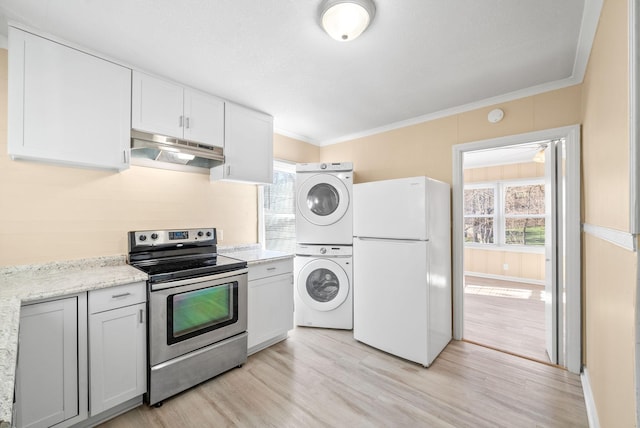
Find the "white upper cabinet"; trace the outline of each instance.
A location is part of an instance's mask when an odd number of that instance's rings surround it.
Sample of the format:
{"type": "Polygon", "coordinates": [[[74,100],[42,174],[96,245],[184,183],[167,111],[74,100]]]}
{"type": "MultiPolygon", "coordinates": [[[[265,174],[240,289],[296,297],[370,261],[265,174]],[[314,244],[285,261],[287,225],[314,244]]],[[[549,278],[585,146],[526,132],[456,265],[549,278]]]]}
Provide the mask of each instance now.
{"type": "Polygon", "coordinates": [[[82,166],[122,170],[129,167],[131,100],[131,70],[111,62],[10,26],[9,31],[9,92],[8,153],[15,158],[22,158],[82,166]]]}
{"type": "Polygon", "coordinates": [[[211,180],[217,180],[221,179],[256,183],[271,184],[273,180],[273,117],[269,115],[230,103],[226,103],[225,118],[225,164],[211,169],[211,180]]]}
{"type": "Polygon", "coordinates": [[[183,139],[207,145],[222,147],[224,143],[224,113],[225,105],[224,101],[211,95],[145,74],[134,70],[133,75],[132,115],[132,127],[141,131],[183,139]]]}
{"type": "Polygon", "coordinates": [[[184,120],[183,107],[183,88],[175,84],[134,71],[133,76],[132,105],[132,129],[183,139],[183,128],[182,124],[184,120]]]}
{"type": "Polygon", "coordinates": [[[224,124],[225,104],[222,100],[202,92],[193,89],[185,88],[184,95],[184,139],[191,141],[200,142],[206,144],[220,147],[224,147],[224,124]]]}

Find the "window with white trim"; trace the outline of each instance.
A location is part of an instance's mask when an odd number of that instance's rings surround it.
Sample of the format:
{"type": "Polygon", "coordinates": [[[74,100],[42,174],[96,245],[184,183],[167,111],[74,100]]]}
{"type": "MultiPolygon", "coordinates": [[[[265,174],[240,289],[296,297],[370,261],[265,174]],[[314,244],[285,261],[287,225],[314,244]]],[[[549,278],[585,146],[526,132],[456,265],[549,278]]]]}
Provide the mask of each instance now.
{"type": "Polygon", "coordinates": [[[273,184],[261,186],[259,192],[260,198],[259,203],[260,241],[265,249],[291,253],[295,253],[295,164],[275,160],[273,171],[273,184]]]}
{"type": "Polygon", "coordinates": [[[543,179],[503,181],[487,183],[477,183],[465,185],[464,190],[464,233],[465,245],[472,246],[486,247],[533,248],[543,249],[545,242],[545,192],[543,179]]]}
{"type": "Polygon", "coordinates": [[[489,185],[473,185],[465,186],[464,191],[464,231],[465,243],[493,244],[495,241],[494,236],[496,220],[496,186],[491,184],[489,185]]]}

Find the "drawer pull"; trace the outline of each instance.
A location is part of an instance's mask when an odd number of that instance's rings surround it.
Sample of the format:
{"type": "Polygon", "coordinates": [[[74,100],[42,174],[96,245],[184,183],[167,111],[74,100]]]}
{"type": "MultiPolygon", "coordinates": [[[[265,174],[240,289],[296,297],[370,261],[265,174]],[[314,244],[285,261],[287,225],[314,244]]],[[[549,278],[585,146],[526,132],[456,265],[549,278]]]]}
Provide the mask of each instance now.
{"type": "Polygon", "coordinates": [[[270,271],[276,270],[276,267],[270,267],[265,270],[270,271]]]}
{"type": "Polygon", "coordinates": [[[112,295],[112,298],[118,298],[125,297],[132,294],[129,292],[125,293],[117,294],[116,295],[112,295]]]}

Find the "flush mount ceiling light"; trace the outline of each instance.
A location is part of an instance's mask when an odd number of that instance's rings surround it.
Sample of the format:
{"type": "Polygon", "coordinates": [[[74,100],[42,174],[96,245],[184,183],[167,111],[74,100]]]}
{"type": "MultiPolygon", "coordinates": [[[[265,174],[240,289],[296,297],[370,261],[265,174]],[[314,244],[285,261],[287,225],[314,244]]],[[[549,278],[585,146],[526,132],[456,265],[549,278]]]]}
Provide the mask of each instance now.
{"type": "Polygon", "coordinates": [[[340,41],[350,41],[356,38],[366,30],[375,14],[375,6],[372,0],[326,0],[322,3],[320,16],[322,28],[334,39],[340,41]]]}

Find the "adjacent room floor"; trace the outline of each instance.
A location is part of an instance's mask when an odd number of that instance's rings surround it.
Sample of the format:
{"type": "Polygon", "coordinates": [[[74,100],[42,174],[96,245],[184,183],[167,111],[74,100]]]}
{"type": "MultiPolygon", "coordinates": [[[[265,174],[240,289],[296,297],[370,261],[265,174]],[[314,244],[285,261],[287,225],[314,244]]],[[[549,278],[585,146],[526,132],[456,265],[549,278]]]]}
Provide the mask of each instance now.
{"type": "Polygon", "coordinates": [[[251,356],[242,368],[235,369],[166,401],[161,408],[139,407],[104,424],[103,428],[154,426],[163,427],[221,427],[225,426],[258,427],[358,427],[364,426],[424,427],[587,427],[588,423],[579,376],[561,369],[461,341],[452,341],[428,369],[382,352],[355,341],[351,331],[305,328],[297,328],[290,332],[289,339],[251,356]]]}
{"type": "Polygon", "coordinates": [[[476,277],[467,275],[465,279],[464,296],[464,328],[463,339],[543,362],[550,362],[545,347],[545,313],[544,286],[535,284],[506,281],[476,277]]]}

